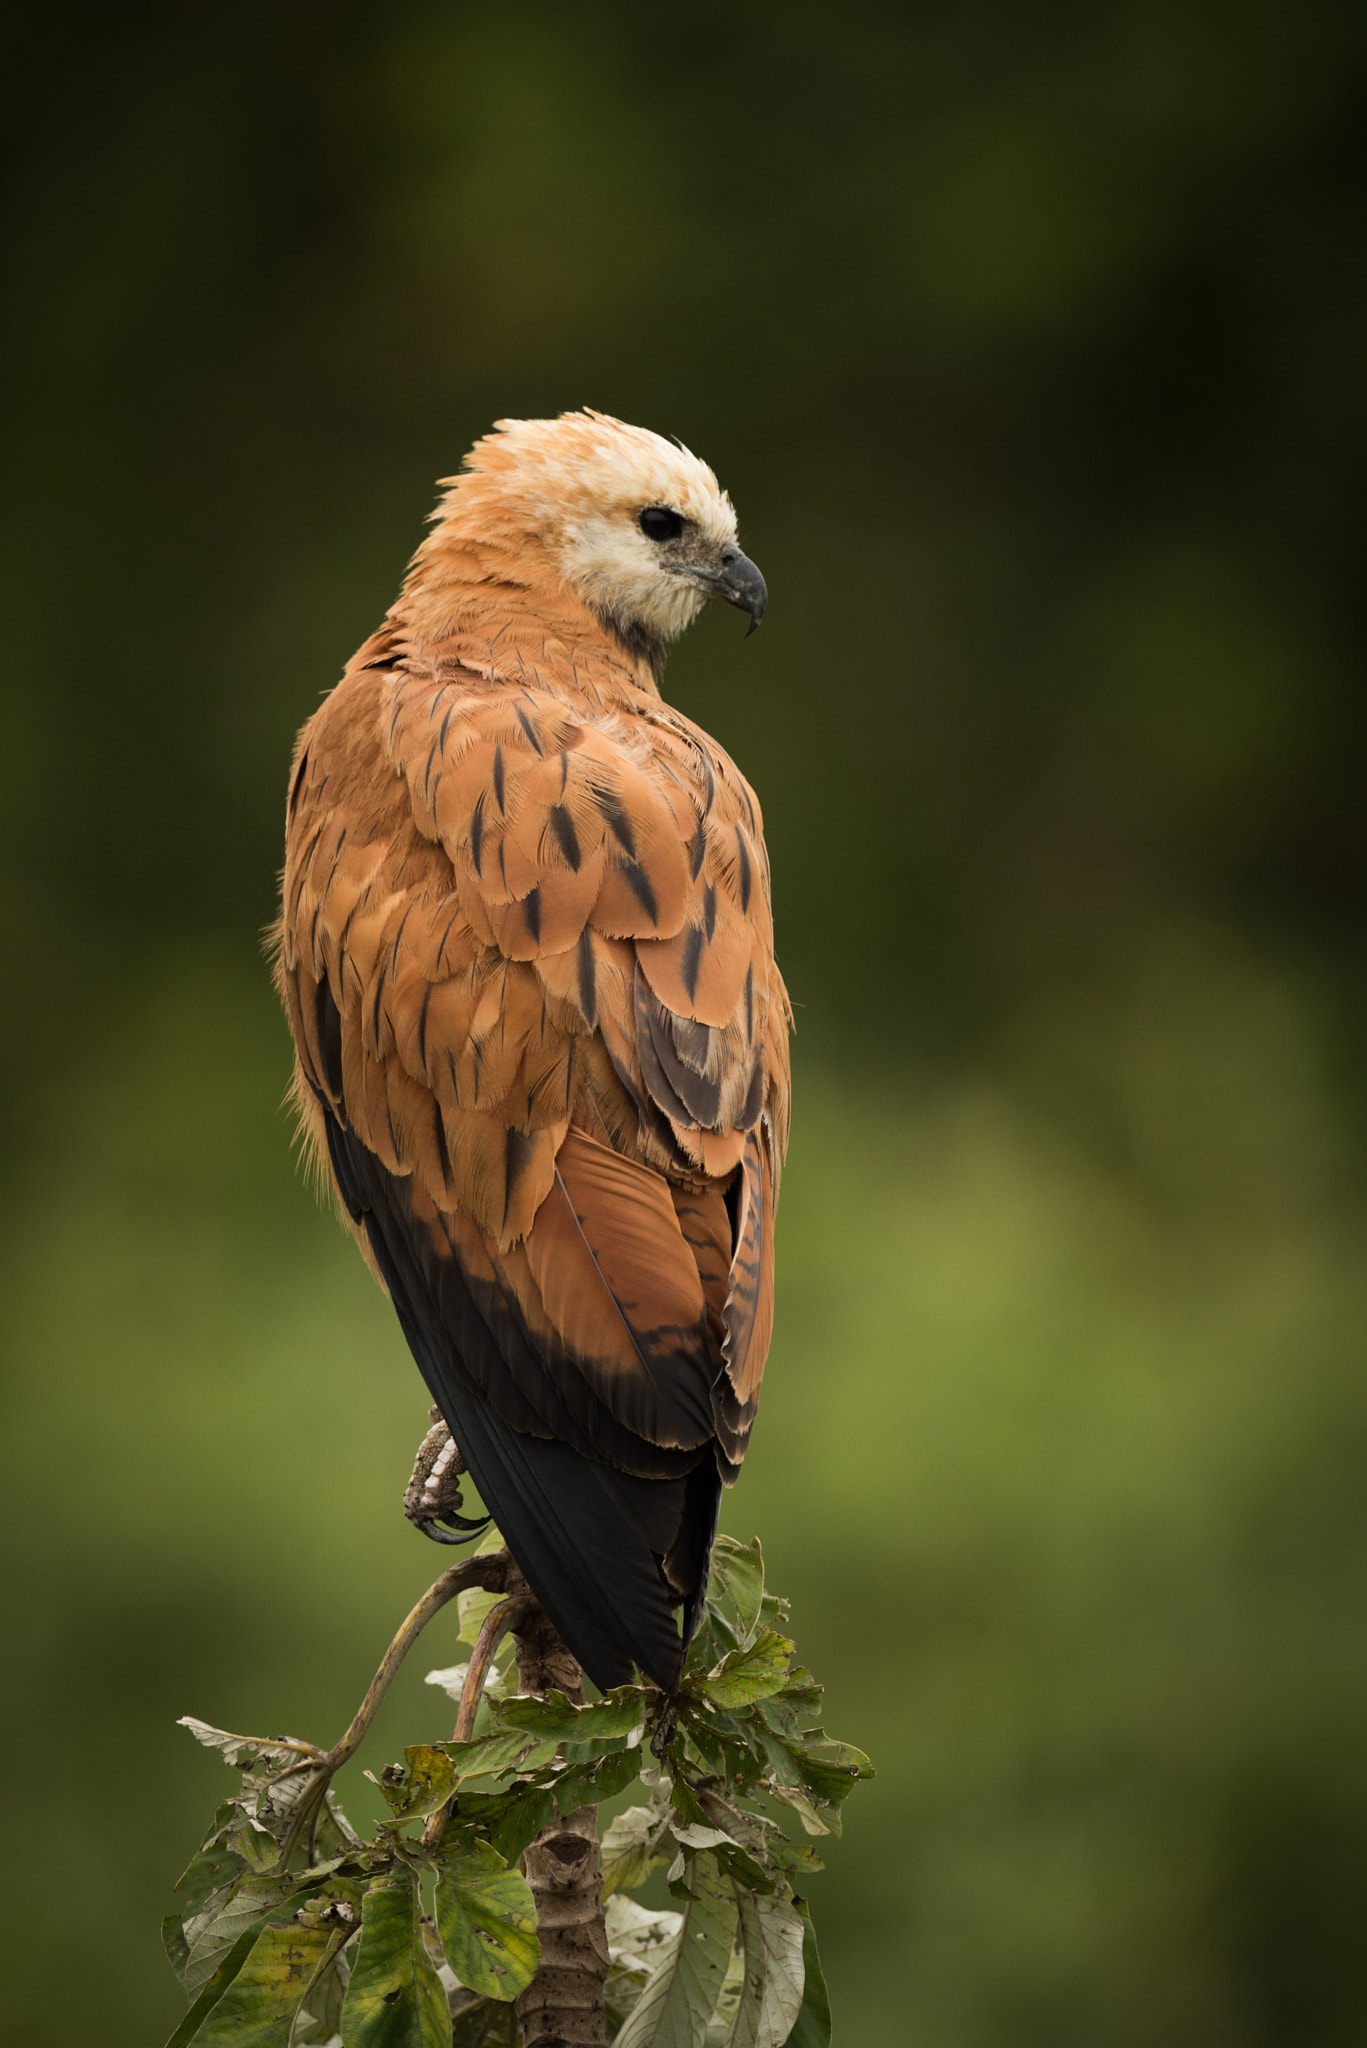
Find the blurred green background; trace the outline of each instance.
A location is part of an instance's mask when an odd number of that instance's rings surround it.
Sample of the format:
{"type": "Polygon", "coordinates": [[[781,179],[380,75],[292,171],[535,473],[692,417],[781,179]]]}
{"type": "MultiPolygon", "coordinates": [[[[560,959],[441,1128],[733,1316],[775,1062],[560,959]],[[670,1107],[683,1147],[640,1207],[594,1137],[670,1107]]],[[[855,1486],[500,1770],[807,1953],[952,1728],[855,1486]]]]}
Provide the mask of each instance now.
{"type": "MultiPolygon", "coordinates": [[[[814,1900],[844,2048],[1333,2048],[1367,2039],[1367,1385],[1364,1375],[1363,518],[1367,493],[1367,13],[1351,0],[641,7],[222,4],[26,10],[7,27],[3,752],[4,1420],[4,2038],[26,2048],[154,2048],[182,2009],[156,1925],[220,1784],[175,1717],[327,1738],[339,1732],[399,1616],[441,1563],[398,1513],[426,1402],[384,1298],[296,1176],[281,1101],[289,1060],[257,940],[272,911],[290,737],[390,600],[442,475],[493,418],[593,404],[687,440],[729,484],[773,597],[762,636],[709,616],[672,659],[666,689],[740,759],[765,801],[783,961],[798,1010],[797,1115],[780,1228],[778,1326],[763,1414],[726,1526],[762,1538],[838,1732],[876,1756],[814,1900]]],[[[440,1622],[384,1714],[372,1768],[449,1718],[421,1672],[455,1655],[440,1622]]]]}

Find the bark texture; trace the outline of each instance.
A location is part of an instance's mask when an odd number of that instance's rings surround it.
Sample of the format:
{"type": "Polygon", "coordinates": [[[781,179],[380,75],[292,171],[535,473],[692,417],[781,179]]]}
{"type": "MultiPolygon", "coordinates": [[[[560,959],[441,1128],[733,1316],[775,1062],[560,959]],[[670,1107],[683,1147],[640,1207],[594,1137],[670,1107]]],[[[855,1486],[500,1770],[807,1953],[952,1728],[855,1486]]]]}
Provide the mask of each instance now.
{"type": "MultiPolygon", "coordinates": [[[[542,1961],[532,1981],[516,2002],[526,2048],[603,2048],[607,2041],[604,1996],[609,1959],[601,1895],[601,1869],[596,1808],[588,1804],[549,1824],[527,1848],[522,1865],[535,1902],[542,1961]]],[[[515,1632],[520,1691],[543,1693],[554,1687],[579,1704],[583,1698],[581,1670],[543,1613],[537,1608],[515,1632]]],[[[510,1583],[520,1577],[514,1565],[510,1573],[509,1592],[521,1589],[510,1583]]]]}

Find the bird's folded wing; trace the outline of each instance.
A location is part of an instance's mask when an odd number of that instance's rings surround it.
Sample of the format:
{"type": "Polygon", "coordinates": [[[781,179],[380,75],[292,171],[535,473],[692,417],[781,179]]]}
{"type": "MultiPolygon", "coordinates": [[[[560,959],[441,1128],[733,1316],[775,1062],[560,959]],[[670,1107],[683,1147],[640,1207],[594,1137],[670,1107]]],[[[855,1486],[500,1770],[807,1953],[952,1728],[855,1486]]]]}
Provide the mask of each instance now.
{"type": "Polygon", "coordinates": [[[788,1015],[774,960],[768,869],[757,800],[726,755],[686,720],[662,706],[642,713],[607,710],[596,716],[533,684],[492,692],[480,678],[409,676],[395,680],[385,750],[408,783],[415,822],[447,852],[469,925],[510,959],[530,962],[571,1028],[601,1029],[620,1077],[666,1145],[706,1174],[730,1173],[766,1106],[786,1120],[788,1015]]]}
{"type": "Polygon", "coordinates": [[[355,668],[307,728],[291,791],[280,973],[307,1083],[389,1174],[410,1175],[461,1241],[460,1258],[496,1262],[501,1293],[518,1304],[532,1351],[548,1372],[572,1355],[601,1412],[662,1449],[699,1443],[715,1428],[727,1464],[742,1453],[767,1348],[772,1295],[772,1212],[787,1123],[787,1002],[774,963],[762,828],[753,795],[723,754],[674,713],[596,718],[533,686],[514,693],[468,675],[444,683],[398,670],[355,668]],[[597,1270],[611,1313],[587,1286],[560,1279],[564,1272],[597,1270]],[[663,1279],[689,1267],[693,1291],[663,1300],[663,1279]]]}

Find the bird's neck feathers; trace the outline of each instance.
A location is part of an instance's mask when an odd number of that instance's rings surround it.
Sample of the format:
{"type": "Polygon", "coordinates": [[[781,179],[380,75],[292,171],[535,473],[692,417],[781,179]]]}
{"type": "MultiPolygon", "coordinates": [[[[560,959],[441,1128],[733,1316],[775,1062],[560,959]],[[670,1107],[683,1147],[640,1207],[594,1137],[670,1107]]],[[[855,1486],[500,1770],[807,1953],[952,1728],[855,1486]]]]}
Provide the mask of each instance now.
{"type": "Polygon", "coordinates": [[[558,571],[550,546],[530,528],[525,506],[508,503],[493,478],[477,473],[456,478],[440,508],[434,528],[415,555],[387,623],[417,659],[454,659],[496,681],[533,682],[572,695],[586,694],[605,701],[658,696],[664,644],[626,623],[606,619],[588,607],[558,571]]]}

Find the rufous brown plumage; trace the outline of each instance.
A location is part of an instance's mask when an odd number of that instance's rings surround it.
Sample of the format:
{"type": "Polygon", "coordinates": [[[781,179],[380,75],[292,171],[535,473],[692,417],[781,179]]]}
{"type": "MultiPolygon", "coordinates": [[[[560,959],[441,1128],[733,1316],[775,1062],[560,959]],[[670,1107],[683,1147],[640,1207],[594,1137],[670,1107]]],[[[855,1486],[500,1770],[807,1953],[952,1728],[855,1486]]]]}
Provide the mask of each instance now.
{"type": "Polygon", "coordinates": [[[764,582],[736,544],[734,512],[706,465],[654,435],[591,412],[549,421],[500,422],[450,484],[395,606],[300,735],[290,787],[276,977],[297,1047],[295,1097],[305,1130],[394,1305],[415,1358],[506,1541],[565,1640],[599,1686],[623,1682],[634,1663],[671,1689],[701,1603],[722,1484],[734,1481],[754,1418],[772,1322],[774,1212],[789,1116],[788,1003],[774,957],[769,871],[758,800],[722,748],[659,696],[663,647],[714,594],[760,617],[764,582]]]}

